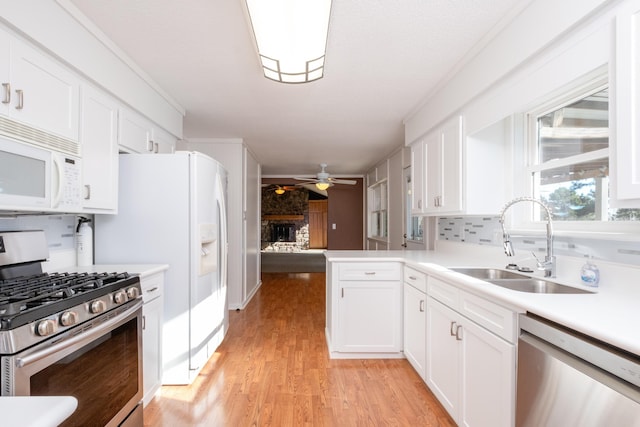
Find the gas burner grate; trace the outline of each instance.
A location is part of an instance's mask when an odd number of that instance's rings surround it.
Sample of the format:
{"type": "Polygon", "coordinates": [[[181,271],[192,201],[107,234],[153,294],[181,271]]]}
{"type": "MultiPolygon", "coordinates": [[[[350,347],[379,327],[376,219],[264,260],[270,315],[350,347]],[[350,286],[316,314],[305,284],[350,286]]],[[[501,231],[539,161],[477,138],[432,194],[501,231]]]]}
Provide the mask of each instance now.
{"type": "Polygon", "coordinates": [[[44,273],[31,276],[0,280],[0,319],[3,324],[7,322],[6,320],[32,310],[37,310],[46,305],[63,302],[67,300],[73,300],[75,304],[84,302],[110,291],[106,288],[132,276],[127,273],[104,273],[44,273]]]}

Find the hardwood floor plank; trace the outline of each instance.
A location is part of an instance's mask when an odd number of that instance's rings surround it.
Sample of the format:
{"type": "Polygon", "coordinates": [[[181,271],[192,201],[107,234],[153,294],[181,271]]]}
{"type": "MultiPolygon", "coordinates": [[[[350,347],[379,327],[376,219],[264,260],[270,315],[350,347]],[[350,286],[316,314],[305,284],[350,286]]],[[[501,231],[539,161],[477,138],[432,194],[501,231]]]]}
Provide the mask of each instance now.
{"type": "Polygon", "coordinates": [[[245,310],[230,312],[230,328],[225,340],[191,386],[164,386],[159,394],[144,410],[144,426],[229,426],[233,427],[256,426],[328,426],[455,426],[453,422],[406,360],[341,360],[329,359],[325,338],[325,273],[264,273],[262,286],[245,310]]]}

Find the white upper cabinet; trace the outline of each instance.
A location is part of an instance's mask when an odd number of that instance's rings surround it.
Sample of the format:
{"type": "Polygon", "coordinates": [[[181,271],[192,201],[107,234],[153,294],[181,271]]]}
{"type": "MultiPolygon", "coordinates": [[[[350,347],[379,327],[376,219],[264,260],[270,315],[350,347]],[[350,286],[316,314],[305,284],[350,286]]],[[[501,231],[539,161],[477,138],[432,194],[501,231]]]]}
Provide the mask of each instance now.
{"type": "Polygon", "coordinates": [[[119,142],[120,148],[124,151],[136,153],[149,153],[153,152],[152,133],[152,126],[151,122],[133,111],[126,108],[119,108],[119,142]]]}
{"type": "Polygon", "coordinates": [[[457,116],[435,130],[423,139],[411,145],[412,166],[412,214],[419,215],[458,213],[462,211],[462,116],[457,116]]]}
{"type": "Polygon", "coordinates": [[[2,57],[0,64],[0,75],[2,86],[2,106],[0,112],[10,118],[38,129],[74,141],[78,141],[79,101],[79,78],[41,52],[0,30],[0,53],[2,57]]]}
{"type": "Polygon", "coordinates": [[[80,140],[82,148],[82,157],[84,192],[84,198],[83,207],[88,211],[102,212],[117,211],[118,168],[118,141],[117,137],[118,105],[111,97],[85,84],[82,89],[80,140]]]}
{"type": "Polygon", "coordinates": [[[122,107],[119,112],[119,144],[121,149],[127,152],[153,154],[160,153],[172,153],[175,148],[176,138],[167,132],[154,125],[152,122],[141,115],[129,109],[122,107]]]}
{"type": "Polygon", "coordinates": [[[640,207],[640,117],[638,113],[640,109],[640,58],[640,1],[636,0],[625,3],[618,12],[616,18],[616,33],[615,96],[616,118],[615,123],[616,129],[615,150],[612,154],[615,158],[615,186],[613,194],[620,207],[640,207]]]}
{"type": "Polygon", "coordinates": [[[175,150],[176,138],[167,132],[154,126],[152,133],[151,140],[153,144],[153,153],[173,153],[175,150]]]}

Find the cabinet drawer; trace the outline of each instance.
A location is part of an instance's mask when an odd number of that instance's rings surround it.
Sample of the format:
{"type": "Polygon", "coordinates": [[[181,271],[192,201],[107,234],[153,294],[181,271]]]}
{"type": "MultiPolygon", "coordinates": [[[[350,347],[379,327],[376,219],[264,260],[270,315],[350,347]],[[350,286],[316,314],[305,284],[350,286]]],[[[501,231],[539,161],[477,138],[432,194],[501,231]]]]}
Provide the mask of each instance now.
{"type": "Polygon", "coordinates": [[[404,267],[404,282],[410,285],[424,293],[428,292],[427,291],[427,275],[424,273],[414,269],[410,267],[404,267]]]}
{"type": "Polygon", "coordinates": [[[515,343],[516,337],[516,314],[510,310],[477,296],[461,291],[460,294],[460,305],[459,312],[473,321],[502,338],[512,343],[515,343]]]}
{"type": "Polygon", "coordinates": [[[143,277],[141,279],[141,285],[143,297],[143,303],[147,303],[158,297],[162,295],[163,292],[164,276],[163,274],[154,274],[154,275],[143,277]]]}
{"type": "Polygon", "coordinates": [[[339,266],[339,280],[373,280],[377,281],[388,280],[400,280],[402,276],[401,268],[401,264],[396,262],[382,262],[376,263],[369,262],[365,263],[341,263],[339,266]]]}
{"type": "Polygon", "coordinates": [[[451,285],[436,278],[430,276],[428,279],[428,295],[433,298],[455,310],[458,310],[459,289],[451,285]]]}

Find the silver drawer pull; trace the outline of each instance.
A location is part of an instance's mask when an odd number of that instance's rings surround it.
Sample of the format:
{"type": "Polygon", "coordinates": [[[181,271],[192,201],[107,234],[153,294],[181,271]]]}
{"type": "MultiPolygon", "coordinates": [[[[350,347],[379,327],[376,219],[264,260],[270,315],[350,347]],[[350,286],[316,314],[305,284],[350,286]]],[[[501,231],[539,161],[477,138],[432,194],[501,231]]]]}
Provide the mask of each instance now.
{"type": "Polygon", "coordinates": [[[374,275],[377,273],[375,272],[366,272],[363,274],[368,275],[374,275]]]}
{"type": "Polygon", "coordinates": [[[425,310],[424,302],[425,302],[424,300],[420,300],[420,305],[419,310],[420,312],[424,312],[425,310]]]}
{"type": "Polygon", "coordinates": [[[412,276],[407,277],[411,280],[417,280],[417,277],[413,276],[412,276]]]}
{"type": "Polygon", "coordinates": [[[452,336],[456,336],[456,331],[454,331],[454,329],[456,326],[456,322],[454,321],[452,321],[450,325],[450,335],[452,336]]]}
{"type": "Polygon", "coordinates": [[[460,325],[458,325],[456,329],[456,334],[455,332],[456,340],[461,341],[462,341],[462,336],[461,334],[462,330],[462,326],[460,325]]]}
{"type": "Polygon", "coordinates": [[[145,291],[148,293],[151,293],[159,289],[157,288],[159,287],[154,287],[145,291]]]}
{"type": "Polygon", "coordinates": [[[15,107],[15,109],[20,110],[22,110],[24,107],[24,99],[23,90],[17,90],[15,91],[18,97],[18,103],[15,107]]]}
{"type": "Polygon", "coordinates": [[[4,89],[4,98],[2,102],[4,104],[9,104],[11,101],[11,88],[10,83],[2,83],[2,85],[4,89]]]}

